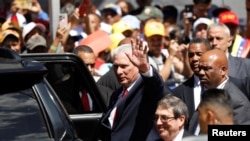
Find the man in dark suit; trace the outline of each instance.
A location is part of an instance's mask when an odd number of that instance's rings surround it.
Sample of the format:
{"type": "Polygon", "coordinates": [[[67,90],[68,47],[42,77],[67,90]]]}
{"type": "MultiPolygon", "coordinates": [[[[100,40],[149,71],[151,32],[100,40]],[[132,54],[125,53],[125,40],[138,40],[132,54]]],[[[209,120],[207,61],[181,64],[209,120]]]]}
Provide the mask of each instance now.
{"type": "MultiPolygon", "coordinates": [[[[111,94],[110,95],[112,94],[114,90],[118,89],[120,86],[121,88],[121,86],[117,78],[113,69],[113,66],[108,72],[101,76],[99,80],[98,79],[97,84],[107,87],[113,90],[111,94]]],[[[129,37],[127,37],[123,39],[118,43],[118,46],[125,44],[131,43],[131,38],[129,37]]],[[[112,53],[111,54],[112,56],[112,53]]]]}
{"type": "MultiPolygon", "coordinates": [[[[233,120],[234,124],[243,125],[245,125],[250,124],[250,104],[245,95],[234,83],[232,83],[228,76],[228,61],[226,56],[224,52],[218,49],[214,49],[209,51],[208,51],[203,54],[200,59],[200,63],[199,67],[200,69],[199,73],[199,77],[201,85],[207,89],[211,89],[215,88],[220,89],[224,89],[228,94],[231,100],[230,103],[233,109],[233,115],[234,119],[233,120]]],[[[199,129],[197,125],[198,118],[198,114],[199,113],[195,112],[190,120],[189,126],[189,130],[192,131],[196,131],[196,133],[199,133],[199,129]]]]}
{"type": "Polygon", "coordinates": [[[200,134],[197,136],[193,136],[184,138],[183,141],[207,141],[208,139],[208,125],[233,125],[233,109],[231,105],[229,96],[224,89],[218,89],[214,88],[216,89],[209,89],[203,92],[202,96],[201,97],[201,101],[198,107],[199,119],[200,130],[200,134]]]}
{"type": "Polygon", "coordinates": [[[122,87],[121,87],[112,94],[109,105],[107,110],[104,114],[100,121],[99,139],[103,141],[127,141],[132,140],[141,141],[146,140],[149,133],[153,127],[153,118],[157,103],[165,94],[164,89],[165,89],[163,80],[158,73],[153,67],[149,65],[147,58],[147,51],[148,47],[143,45],[143,41],[138,39],[134,40],[133,39],[131,44],[124,44],[114,49],[113,56],[113,64],[114,70],[119,81],[122,87]],[[125,90],[129,92],[126,94],[122,94],[125,90]]]}
{"type": "MultiPolygon", "coordinates": [[[[84,45],[81,45],[75,48],[74,47],[73,53],[77,55],[78,57],[82,59],[86,66],[89,70],[89,71],[93,77],[96,82],[98,80],[100,76],[96,73],[95,68],[96,57],[92,48],[88,46],[84,45]]],[[[93,108],[92,99],[90,95],[85,88],[80,88],[80,90],[79,94],[82,101],[83,106],[86,112],[87,111],[92,111],[94,107],[93,108]],[[88,108],[89,107],[91,108],[88,108]]],[[[104,102],[106,107],[107,107],[109,102],[109,98],[112,92],[112,89],[108,87],[101,85],[97,83],[97,86],[101,94],[101,97],[104,102]]]]}
{"type": "Polygon", "coordinates": [[[199,118],[200,132],[202,134],[208,134],[208,125],[233,125],[233,109],[230,103],[230,98],[226,91],[227,90],[220,89],[214,88],[216,89],[209,89],[207,90],[202,94],[201,101],[198,107],[199,118]]]}
{"type": "Polygon", "coordinates": [[[220,23],[211,24],[207,31],[207,38],[210,42],[210,46],[211,45],[213,49],[218,49],[222,51],[226,54],[228,61],[228,68],[230,80],[238,87],[239,87],[242,92],[247,96],[248,100],[250,100],[250,70],[249,72],[250,66],[250,60],[245,58],[243,58],[233,57],[228,51],[231,46],[232,42],[232,38],[230,34],[230,31],[226,25],[220,23]]]}
{"type": "Polygon", "coordinates": [[[186,104],[188,108],[189,114],[189,118],[187,124],[185,125],[185,129],[188,129],[189,121],[196,109],[200,101],[200,94],[202,89],[201,88],[198,76],[199,70],[199,60],[201,55],[205,52],[211,49],[208,40],[199,38],[195,38],[189,43],[188,54],[188,60],[190,67],[194,73],[192,76],[180,85],[174,89],[172,90],[173,94],[183,100],[186,104]]]}
{"type": "Polygon", "coordinates": [[[214,89],[212,88],[224,89],[228,94],[231,100],[230,101],[231,105],[233,108],[234,124],[240,124],[238,125],[246,124],[250,124],[250,104],[245,95],[229,80],[228,75],[228,61],[226,56],[225,53],[220,50],[216,49],[215,49],[208,51],[203,54],[200,59],[200,63],[199,68],[200,68],[199,75],[200,81],[202,86],[203,86],[207,89],[214,89]]]}

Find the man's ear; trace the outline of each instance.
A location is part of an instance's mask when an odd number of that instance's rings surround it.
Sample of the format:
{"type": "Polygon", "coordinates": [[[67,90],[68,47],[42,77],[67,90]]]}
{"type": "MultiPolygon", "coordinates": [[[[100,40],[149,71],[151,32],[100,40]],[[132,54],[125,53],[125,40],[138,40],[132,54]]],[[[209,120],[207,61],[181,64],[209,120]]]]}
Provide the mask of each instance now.
{"type": "Polygon", "coordinates": [[[231,35],[228,39],[227,44],[228,42],[228,46],[229,48],[232,44],[233,38],[231,35]]]}
{"type": "Polygon", "coordinates": [[[178,118],[180,122],[180,125],[178,126],[184,126],[185,124],[186,117],[183,115],[182,115],[178,118]]]}
{"type": "Polygon", "coordinates": [[[221,70],[220,70],[223,76],[228,75],[228,71],[226,66],[223,65],[221,68],[221,70]]]}
{"type": "Polygon", "coordinates": [[[186,117],[183,115],[182,115],[178,118],[180,118],[181,122],[185,123],[186,117]]]}
{"type": "Polygon", "coordinates": [[[214,113],[210,110],[208,110],[207,113],[207,120],[208,124],[213,124],[211,125],[215,124],[215,122],[216,118],[214,113]]]}

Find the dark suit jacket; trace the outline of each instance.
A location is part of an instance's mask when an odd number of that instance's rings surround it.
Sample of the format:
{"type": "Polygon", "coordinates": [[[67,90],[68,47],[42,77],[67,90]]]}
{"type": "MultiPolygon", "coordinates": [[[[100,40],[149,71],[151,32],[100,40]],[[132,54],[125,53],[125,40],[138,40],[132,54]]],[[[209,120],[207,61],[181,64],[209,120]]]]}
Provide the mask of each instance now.
{"type": "MultiPolygon", "coordinates": [[[[245,125],[249,125],[250,123],[250,104],[245,95],[229,80],[227,81],[223,89],[227,91],[231,100],[231,104],[233,108],[234,124],[245,125]]],[[[189,131],[192,132],[193,132],[197,124],[196,123],[198,120],[198,112],[196,111],[193,115],[190,121],[189,126],[189,131]]]]}
{"type": "Polygon", "coordinates": [[[118,80],[112,67],[110,70],[98,79],[97,84],[100,85],[107,87],[114,91],[114,90],[118,89],[121,85],[120,85],[118,80]]]}
{"type": "MultiPolygon", "coordinates": [[[[173,94],[183,100],[186,104],[188,108],[189,116],[188,121],[191,121],[190,120],[192,116],[195,111],[194,98],[194,93],[193,95],[194,91],[193,92],[194,84],[194,75],[188,79],[180,85],[174,89],[172,91],[173,94]]],[[[188,129],[189,123],[189,122],[188,122],[185,126],[185,129],[188,129]]]]}
{"type": "Polygon", "coordinates": [[[245,95],[230,81],[229,81],[225,84],[224,91],[225,89],[228,93],[230,97],[232,106],[233,107],[234,123],[235,124],[250,124],[250,103],[247,99],[245,95]]]}
{"type": "Polygon", "coordinates": [[[241,78],[250,77],[250,70],[249,72],[250,66],[250,59],[244,58],[234,57],[231,55],[228,56],[229,76],[236,78],[241,78]]]}
{"type": "Polygon", "coordinates": [[[228,58],[229,74],[231,82],[232,82],[245,94],[249,101],[250,101],[250,67],[250,59],[244,58],[232,57],[234,56],[229,55],[228,58]]]}
{"type": "Polygon", "coordinates": [[[114,91],[110,88],[109,87],[97,84],[97,86],[100,92],[102,100],[104,101],[106,107],[104,108],[108,107],[109,102],[111,95],[113,92],[114,91]]]}
{"type": "Polygon", "coordinates": [[[137,81],[128,93],[126,97],[122,98],[120,102],[119,106],[117,106],[116,118],[116,122],[113,124],[113,128],[111,129],[108,119],[111,112],[116,102],[117,101],[122,90],[122,88],[120,88],[113,93],[111,97],[109,106],[107,110],[103,116],[100,121],[100,129],[99,134],[100,132],[99,138],[105,141],[145,141],[150,131],[153,127],[153,119],[154,113],[156,109],[157,103],[165,94],[164,89],[164,82],[155,69],[153,69],[153,77],[143,77],[137,81]]]}

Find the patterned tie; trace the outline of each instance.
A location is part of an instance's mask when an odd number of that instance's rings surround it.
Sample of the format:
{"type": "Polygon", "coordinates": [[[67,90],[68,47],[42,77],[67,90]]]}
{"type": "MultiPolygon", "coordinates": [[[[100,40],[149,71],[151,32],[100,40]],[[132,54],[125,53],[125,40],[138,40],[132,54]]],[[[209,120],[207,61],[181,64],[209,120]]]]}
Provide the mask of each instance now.
{"type": "Polygon", "coordinates": [[[88,112],[89,110],[90,112],[90,106],[87,93],[84,89],[82,92],[81,100],[83,105],[84,111],[88,112]]]}

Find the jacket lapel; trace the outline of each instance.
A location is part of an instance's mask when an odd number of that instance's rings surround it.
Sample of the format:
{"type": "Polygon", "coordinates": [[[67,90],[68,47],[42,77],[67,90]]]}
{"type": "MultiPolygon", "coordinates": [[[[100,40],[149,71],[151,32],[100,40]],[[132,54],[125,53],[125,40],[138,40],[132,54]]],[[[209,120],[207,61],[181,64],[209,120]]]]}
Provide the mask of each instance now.
{"type": "Polygon", "coordinates": [[[131,89],[132,90],[129,90],[127,95],[123,98],[117,100],[119,101],[117,105],[116,119],[116,123],[115,121],[113,125],[113,130],[117,125],[117,123],[119,123],[121,119],[121,116],[126,108],[128,103],[130,103],[130,102],[136,94],[140,94],[138,92],[139,88],[140,90],[142,86],[143,88],[143,80],[141,79],[139,79],[134,85],[131,89]]]}
{"type": "Polygon", "coordinates": [[[185,102],[190,103],[192,104],[188,104],[189,107],[188,108],[193,110],[189,112],[193,112],[192,113],[195,111],[194,100],[194,84],[195,78],[194,80],[194,75],[187,81],[186,86],[184,92],[184,96],[185,102]]]}

